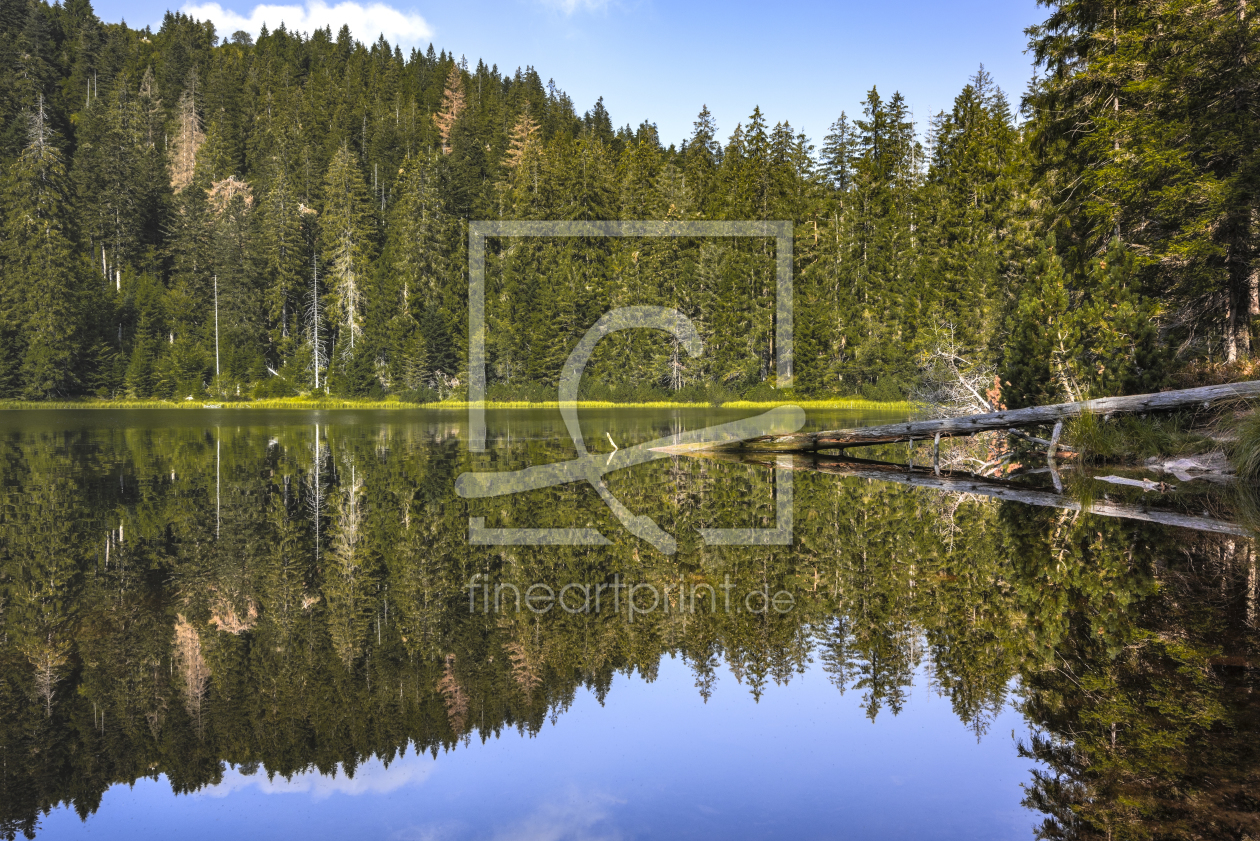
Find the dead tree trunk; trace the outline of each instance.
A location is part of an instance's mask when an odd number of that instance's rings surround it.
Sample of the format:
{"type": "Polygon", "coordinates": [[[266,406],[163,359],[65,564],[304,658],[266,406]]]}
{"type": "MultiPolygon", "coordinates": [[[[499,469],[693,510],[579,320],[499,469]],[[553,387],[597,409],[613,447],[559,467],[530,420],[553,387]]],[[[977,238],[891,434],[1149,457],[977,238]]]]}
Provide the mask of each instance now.
{"type": "Polygon", "coordinates": [[[1260,381],[1245,382],[1123,397],[1114,397],[941,419],[892,424],[870,427],[752,438],[739,441],[687,444],[661,449],[674,454],[702,451],[740,452],[804,452],[935,439],[939,437],[961,437],[987,431],[1008,430],[1019,427],[1046,426],[1087,413],[1107,415],[1202,407],[1229,400],[1260,398],[1260,381]]]}
{"type": "Polygon", "coordinates": [[[1128,503],[1095,500],[1085,505],[1078,501],[1053,492],[1024,487],[1010,482],[969,475],[935,475],[929,469],[909,469],[904,466],[877,462],[860,462],[813,454],[748,454],[738,457],[739,461],[765,466],[817,472],[846,477],[871,479],[957,494],[970,494],[1031,505],[1078,511],[1095,515],[1135,520],[1214,533],[1249,537],[1253,534],[1241,525],[1204,516],[1190,515],[1128,503]]]}

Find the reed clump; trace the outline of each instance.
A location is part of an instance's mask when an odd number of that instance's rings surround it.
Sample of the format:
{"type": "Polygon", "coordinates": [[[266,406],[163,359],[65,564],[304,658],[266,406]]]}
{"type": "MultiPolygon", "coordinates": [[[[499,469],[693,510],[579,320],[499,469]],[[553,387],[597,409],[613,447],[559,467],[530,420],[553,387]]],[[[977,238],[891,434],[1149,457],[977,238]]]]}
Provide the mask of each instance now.
{"type": "Polygon", "coordinates": [[[1230,448],[1229,456],[1240,480],[1254,488],[1260,485],[1260,412],[1252,412],[1241,421],[1237,428],[1237,437],[1230,448]]]}
{"type": "Polygon", "coordinates": [[[1185,414],[1177,413],[1163,415],[1129,416],[1107,419],[1095,413],[1084,413],[1065,422],[1064,440],[1074,448],[1083,462],[1119,462],[1134,461],[1156,456],[1181,456],[1208,452],[1219,447],[1219,442],[1205,433],[1192,428],[1192,419],[1185,414]]]}

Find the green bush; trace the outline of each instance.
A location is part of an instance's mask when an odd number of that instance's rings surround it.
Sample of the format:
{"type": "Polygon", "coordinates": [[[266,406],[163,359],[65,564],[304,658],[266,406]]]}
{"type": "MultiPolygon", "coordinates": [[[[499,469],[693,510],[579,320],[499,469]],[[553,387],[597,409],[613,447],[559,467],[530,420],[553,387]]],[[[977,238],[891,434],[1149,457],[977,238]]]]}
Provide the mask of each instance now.
{"type": "Polygon", "coordinates": [[[867,400],[878,402],[894,402],[906,400],[906,390],[900,381],[890,375],[881,375],[874,384],[864,384],[860,389],[862,397],[867,400]]]}
{"type": "Polygon", "coordinates": [[[281,376],[272,376],[256,383],[252,390],[252,396],[256,399],[291,397],[299,395],[299,391],[290,381],[281,376]]]}

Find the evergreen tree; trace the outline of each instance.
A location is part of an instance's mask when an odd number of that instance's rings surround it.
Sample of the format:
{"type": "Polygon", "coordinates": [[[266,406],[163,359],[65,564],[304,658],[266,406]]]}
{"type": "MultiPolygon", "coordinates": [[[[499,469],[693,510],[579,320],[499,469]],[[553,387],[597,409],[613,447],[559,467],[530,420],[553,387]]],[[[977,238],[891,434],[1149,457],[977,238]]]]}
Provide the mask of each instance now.
{"type": "Polygon", "coordinates": [[[1174,14],[1149,4],[1122,3],[1103,6],[1092,0],[1055,0],[1045,23],[1030,29],[1032,52],[1046,72],[1028,96],[1027,105],[1037,116],[1031,127],[1038,168],[1053,199],[1062,203],[1071,238],[1069,245],[1082,263],[1101,258],[1112,238],[1137,245],[1143,257],[1140,277],[1150,291],[1166,297],[1177,311],[1178,337],[1231,362],[1249,355],[1252,318],[1260,313],[1254,207],[1258,204],[1256,121],[1247,116],[1256,109],[1260,22],[1245,2],[1184,4],[1174,14]]]}
{"type": "Polygon", "coordinates": [[[852,182],[854,160],[856,156],[857,138],[846,114],[842,112],[839,118],[831,125],[821,150],[821,171],[835,189],[842,192],[848,190],[852,182]]]}
{"type": "Polygon", "coordinates": [[[28,145],[9,168],[4,183],[5,224],[3,277],[6,320],[14,337],[13,350],[20,359],[20,388],[23,395],[36,398],[72,392],[82,373],[76,366],[80,342],[84,278],[79,259],[66,169],[41,95],[28,119],[28,145]]]}
{"type": "Polygon", "coordinates": [[[364,326],[364,316],[370,295],[370,271],[374,253],[374,230],[369,193],[361,172],[357,158],[347,145],[343,145],[333,157],[324,180],[324,200],[317,243],[321,259],[328,265],[327,278],[331,301],[330,311],[338,324],[337,342],[348,360],[353,355],[364,326]]]}
{"type": "Polygon", "coordinates": [[[1055,250],[1055,239],[1051,236],[1042,244],[1030,265],[1011,324],[1004,358],[1002,398],[1008,407],[1014,409],[1078,398],[1078,385],[1071,379],[1072,372],[1065,364],[1064,350],[1078,339],[1068,319],[1069,303],[1063,266],[1055,250]]]}

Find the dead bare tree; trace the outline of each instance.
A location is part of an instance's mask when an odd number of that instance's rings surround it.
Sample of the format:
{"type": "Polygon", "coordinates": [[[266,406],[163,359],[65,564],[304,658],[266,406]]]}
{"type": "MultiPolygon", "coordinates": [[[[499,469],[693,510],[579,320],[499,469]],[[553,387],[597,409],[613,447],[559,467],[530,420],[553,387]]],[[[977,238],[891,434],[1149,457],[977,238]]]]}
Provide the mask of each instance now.
{"type": "MultiPolygon", "coordinates": [[[[982,357],[979,350],[963,346],[958,342],[954,325],[947,322],[937,326],[928,345],[918,356],[919,382],[910,394],[918,416],[926,418],[962,417],[978,413],[995,412],[1006,408],[1001,399],[1001,385],[995,366],[982,357]]],[[[1001,472],[1011,463],[1014,453],[1007,441],[1007,437],[1014,437],[1050,451],[1055,449],[1072,450],[1058,443],[1058,431],[1050,441],[1012,428],[1001,432],[979,434],[966,441],[953,443],[942,457],[938,436],[933,445],[933,463],[937,468],[966,466],[979,473],[990,471],[1001,472]]],[[[1062,384],[1070,396],[1079,392],[1079,388],[1073,391],[1071,378],[1064,366],[1057,365],[1062,384]]]]}
{"type": "Polygon", "coordinates": [[[946,322],[935,329],[932,342],[918,356],[916,360],[920,375],[918,383],[911,392],[911,399],[919,414],[930,418],[954,417],[992,411],[998,408],[991,400],[996,374],[995,367],[982,359],[974,349],[966,348],[958,342],[954,326],[946,322]]]}
{"type": "MultiPolygon", "coordinates": [[[[958,340],[954,325],[948,322],[938,325],[932,332],[932,339],[916,360],[920,378],[910,394],[917,416],[924,418],[960,417],[997,410],[1000,403],[1000,390],[995,367],[981,356],[978,350],[963,346],[958,340]]],[[[959,442],[950,442],[942,453],[939,439],[934,440],[932,457],[935,469],[967,469],[980,473],[1005,467],[1010,451],[1003,437],[987,433],[959,442]]]]}
{"type": "Polygon", "coordinates": [[[433,120],[438,130],[443,154],[447,154],[451,151],[450,138],[453,127],[464,109],[465,103],[462,72],[456,64],[451,70],[446,81],[442,104],[440,110],[433,115],[433,120]]]}
{"type": "Polygon", "coordinates": [[[172,143],[173,148],[170,156],[171,186],[177,193],[191,184],[194,178],[198,153],[205,140],[205,136],[196,104],[197,92],[197,78],[195,70],[190,75],[189,86],[183,93],[178,102],[176,112],[177,132],[172,143]]]}
{"type": "Polygon", "coordinates": [[[181,615],[177,615],[174,638],[174,658],[183,678],[186,709],[195,722],[199,735],[203,732],[202,707],[208,691],[210,676],[210,670],[204,658],[199,634],[196,628],[181,615]]]}

